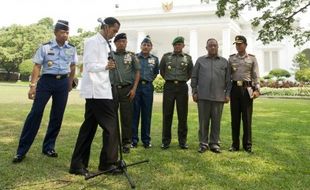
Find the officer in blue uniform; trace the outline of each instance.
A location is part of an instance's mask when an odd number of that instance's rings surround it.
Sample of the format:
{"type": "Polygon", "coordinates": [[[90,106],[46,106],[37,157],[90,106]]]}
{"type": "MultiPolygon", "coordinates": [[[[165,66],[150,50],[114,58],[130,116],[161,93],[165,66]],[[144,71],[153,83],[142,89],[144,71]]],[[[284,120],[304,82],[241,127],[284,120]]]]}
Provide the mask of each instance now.
{"type": "Polygon", "coordinates": [[[61,127],[63,116],[67,101],[68,93],[72,88],[72,83],[75,72],[75,65],[77,62],[77,55],[75,47],[67,42],[68,38],[69,30],[68,22],[63,20],[58,20],[54,29],[55,39],[43,44],[36,52],[33,59],[34,65],[31,78],[30,89],[28,93],[28,98],[34,101],[31,110],[26,119],[20,138],[17,152],[13,160],[13,163],[21,162],[30,148],[32,144],[40,126],[45,106],[52,96],[52,104],[48,127],[43,144],[42,153],[49,157],[57,157],[58,155],[55,151],[55,142],[61,127]],[[41,71],[41,76],[39,77],[41,71]]]}
{"type": "Polygon", "coordinates": [[[141,66],[140,75],[140,80],[137,88],[136,93],[134,100],[134,108],[132,130],[132,147],[136,147],[139,140],[138,131],[139,119],[141,115],[141,138],[144,148],[150,148],[151,146],[150,127],[151,129],[151,118],[153,101],[153,97],[154,87],[152,83],[153,81],[159,73],[159,58],[149,53],[152,49],[152,44],[151,40],[148,35],[141,43],[141,52],[137,54],[141,66]]]}

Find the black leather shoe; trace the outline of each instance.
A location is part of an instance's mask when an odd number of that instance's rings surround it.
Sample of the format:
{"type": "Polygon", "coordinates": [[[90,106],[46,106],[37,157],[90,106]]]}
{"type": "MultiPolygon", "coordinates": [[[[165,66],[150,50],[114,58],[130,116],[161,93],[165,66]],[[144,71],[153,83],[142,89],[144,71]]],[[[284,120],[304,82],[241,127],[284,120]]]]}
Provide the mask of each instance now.
{"type": "Polygon", "coordinates": [[[206,146],[200,146],[198,150],[199,153],[203,153],[208,150],[208,147],[206,146]]]}
{"type": "Polygon", "coordinates": [[[244,150],[249,153],[252,153],[252,151],[251,147],[247,148],[244,150]]]}
{"type": "Polygon", "coordinates": [[[186,144],[179,144],[179,147],[182,149],[188,149],[188,145],[186,144]]]}
{"type": "Polygon", "coordinates": [[[146,149],[151,148],[153,146],[150,144],[143,144],[143,147],[146,149]]]}
{"type": "Polygon", "coordinates": [[[233,147],[234,146],[230,147],[229,151],[232,152],[240,151],[239,150],[239,148],[233,147]]]}
{"type": "Polygon", "coordinates": [[[162,147],[160,148],[164,150],[169,148],[169,144],[163,144],[160,146],[162,147]]]}
{"type": "Polygon", "coordinates": [[[73,169],[75,168],[70,168],[69,173],[72,174],[79,175],[88,176],[89,175],[89,171],[85,168],[73,169]]]}
{"type": "Polygon", "coordinates": [[[210,150],[215,153],[221,153],[220,148],[211,148],[210,150]]]}
{"type": "Polygon", "coordinates": [[[127,154],[130,153],[130,148],[126,146],[122,146],[124,147],[122,149],[123,153],[127,154]]]}
{"type": "Polygon", "coordinates": [[[120,168],[113,164],[109,165],[106,165],[102,167],[99,167],[99,170],[106,173],[106,174],[110,174],[114,175],[121,174],[122,172],[122,170],[120,168]]]}
{"type": "Polygon", "coordinates": [[[137,148],[138,144],[136,143],[132,143],[130,148],[137,148]]]}
{"type": "Polygon", "coordinates": [[[56,150],[51,149],[53,150],[49,150],[45,152],[44,150],[43,154],[49,157],[58,157],[58,154],[54,151],[56,150]]]}
{"type": "Polygon", "coordinates": [[[18,155],[15,155],[12,161],[14,163],[18,163],[22,162],[22,161],[25,157],[26,156],[22,155],[16,154],[18,155]]]}

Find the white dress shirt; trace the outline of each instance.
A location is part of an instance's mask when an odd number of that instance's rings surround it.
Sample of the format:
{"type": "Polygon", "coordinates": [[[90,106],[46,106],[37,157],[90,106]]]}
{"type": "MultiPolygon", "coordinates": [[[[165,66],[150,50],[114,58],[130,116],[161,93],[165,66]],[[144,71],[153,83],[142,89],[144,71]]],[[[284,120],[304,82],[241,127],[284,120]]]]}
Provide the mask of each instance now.
{"type": "Polygon", "coordinates": [[[105,70],[108,63],[108,54],[109,50],[107,41],[103,37],[99,32],[97,34],[84,41],[83,69],[80,93],[81,97],[88,99],[112,99],[112,92],[111,85],[109,77],[109,70],[105,70]]]}

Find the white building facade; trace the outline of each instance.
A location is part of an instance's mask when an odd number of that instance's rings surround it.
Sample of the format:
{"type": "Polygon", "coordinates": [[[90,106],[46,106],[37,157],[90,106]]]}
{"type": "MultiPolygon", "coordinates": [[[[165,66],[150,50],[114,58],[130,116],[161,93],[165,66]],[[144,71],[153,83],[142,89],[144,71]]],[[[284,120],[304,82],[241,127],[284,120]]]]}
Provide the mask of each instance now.
{"type": "Polygon", "coordinates": [[[199,0],[190,0],[158,1],[136,0],[135,3],[122,8],[122,2],[127,0],[119,0],[115,1],[114,16],[121,21],[121,28],[119,32],[123,32],[127,33],[128,43],[127,50],[138,52],[140,51],[140,43],[147,34],[151,37],[153,44],[153,54],[161,58],[164,53],[174,50],[171,43],[176,36],[183,36],[185,39],[185,52],[190,54],[195,62],[198,57],[206,54],[206,41],[210,38],[215,38],[219,44],[219,54],[227,59],[230,54],[237,53],[233,44],[235,35],[243,35],[247,38],[248,42],[247,52],[255,55],[257,58],[261,75],[262,76],[266,75],[271,70],[277,68],[285,69],[291,71],[293,67],[293,58],[297,52],[303,49],[294,48],[293,43],[289,38],[281,42],[274,42],[264,46],[261,41],[257,41],[257,33],[253,30],[249,21],[242,16],[237,20],[232,20],[227,16],[219,18],[215,15],[216,7],[216,0],[203,1],[199,0]]]}

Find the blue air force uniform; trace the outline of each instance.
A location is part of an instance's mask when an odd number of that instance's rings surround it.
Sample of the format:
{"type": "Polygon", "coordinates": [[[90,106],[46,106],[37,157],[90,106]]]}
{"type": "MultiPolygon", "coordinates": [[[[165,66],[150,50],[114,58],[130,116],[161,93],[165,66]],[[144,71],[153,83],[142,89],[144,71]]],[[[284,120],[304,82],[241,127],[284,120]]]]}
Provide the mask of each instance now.
{"type": "Polygon", "coordinates": [[[141,139],[144,146],[146,147],[150,146],[151,136],[150,138],[151,120],[153,100],[154,87],[152,82],[156,77],[159,73],[159,62],[158,57],[154,56],[155,55],[150,54],[146,57],[143,56],[142,51],[136,55],[140,62],[141,67],[140,74],[140,80],[137,88],[136,93],[134,100],[134,108],[133,119],[132,132],[133,130],[132,137],[132,142],[133,146],[136,146],[139,140],[138,130],[139,122],[139,118],[141,115],[141,139]]]}
{"type": "MultiPolygon", "coordinates": [[[[57,138],[62,123],[64,111],[67,103],[69,88],[69,80],[70,66],[77,63],[77,53],[75,47],[66,41],[63,46],[59,46],[55,39],[40,46],[33,57],[33,63],[41,65],[41,76],[36,85],[36,93],[31,110],[27,117],[21,134],[16,156],[14,157],[13,162],[20,162],[28,151],[32,144],[40,126],[45,106],[52,96],[52,106],[51,108],[49,122],[45,138],[43,144],[42,152],[51,156],[56,157],[57,155],[54,150],[56,138],[57,138]]],[[[54,29],[68,30],[68,27],[62,21],[59,25],[59,20],[54,29]]]]}

